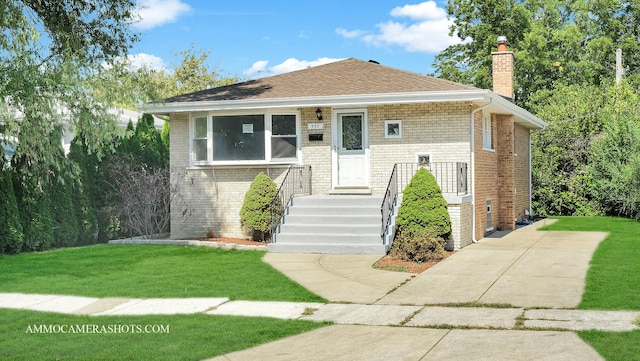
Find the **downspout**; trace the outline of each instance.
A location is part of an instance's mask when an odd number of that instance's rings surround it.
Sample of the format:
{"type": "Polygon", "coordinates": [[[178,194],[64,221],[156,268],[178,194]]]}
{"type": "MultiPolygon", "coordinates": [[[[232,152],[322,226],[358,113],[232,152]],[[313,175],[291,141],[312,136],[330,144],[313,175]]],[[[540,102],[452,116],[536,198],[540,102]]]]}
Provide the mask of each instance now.
{"type": "Polygon", "coordinates": [[[472,213],[471,217],[472,223],[472,242],[477,243],[478,241],[476,237],[475,214],[475,199],[476,195],[475,186],[475,124],[475,113],[484,109],[492,105],[492,98],[489,98],[489,103],[476,109],[471,111],[470,114],[471,142],[470,140],[471,162],[471,180],[472,202],[471,204],[472,208],[472,213]]]}
{"type": "Polygon", "coordinates": [[[532,202],[532,139],[531,135],[532,131],[530,129],[529,132],[529,159],[528,163],[529,167],[529,217],[528,221],[531,222],[533,217],[532,202]]]}

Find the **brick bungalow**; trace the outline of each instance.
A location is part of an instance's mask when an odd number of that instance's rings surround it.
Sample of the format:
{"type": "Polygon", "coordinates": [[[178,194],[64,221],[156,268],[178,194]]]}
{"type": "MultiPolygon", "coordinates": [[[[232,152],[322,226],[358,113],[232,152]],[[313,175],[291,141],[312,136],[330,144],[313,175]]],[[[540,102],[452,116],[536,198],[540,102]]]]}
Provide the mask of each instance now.
{"type": "MultiPolygon", "coordinates": [[[[202,237],[211,229],[225,237],[244,237],[239,220],[239,211],[246,191],[257,173],[264,172],[280,184],[291,165],[308,165],[312,168],[311,186],[314,199],[332,194],[360,194],[377,206],[377,224],[380,228],[380,200],[386,195],[395,163],[398,176],[407,177],[408,164],[421,164],[434,170],[448,202],[453,224],[453,233],[450,248],[461,248],[497,229],[514,229],[516,221],[530,209],[531,192],[530,151],[530,131],[545,127],[543,121],[513,103],[513,71],[514,55],[503,42],[493,56],[494,90],[490,91],[351,58],[321,66],[169,98],[163,103],[149,104],[145,112],[170,115],[171,170],[186,172],[188,181],[182,192],[189,210],[187,218],[177,206],[173,210],[171,226],[173,238],[202,237]]],[[[384,253],[390,243],[378,233],[376,242],[388,244],[386,248],[378,248],[372,253],[384,253]]],[[[342,198],[344,203],[336,203],[336,209],[352,204],[352,198],[342,198]]],[[[327,220],[315,217],[325,230],[331,227],[327,220]]],[[[298,239],[312,237],[296,233],[292,235],[298,239]]],[[[352,228],[354,233],[366,233],[363,228],[352,228]]],[[[341,238],[322,233],[319,238],[341,238]]]]}

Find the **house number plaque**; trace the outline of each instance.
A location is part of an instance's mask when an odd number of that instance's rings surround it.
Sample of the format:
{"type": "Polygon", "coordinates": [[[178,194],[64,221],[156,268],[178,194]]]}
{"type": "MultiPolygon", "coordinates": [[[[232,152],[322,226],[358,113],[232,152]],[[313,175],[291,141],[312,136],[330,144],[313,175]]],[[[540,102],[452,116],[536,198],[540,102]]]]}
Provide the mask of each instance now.
{"type": "Polygon", "coordinates": [[[322,130],[323,128],[323,123],[308,123],[308,129],[311,130],[322,130]]]}

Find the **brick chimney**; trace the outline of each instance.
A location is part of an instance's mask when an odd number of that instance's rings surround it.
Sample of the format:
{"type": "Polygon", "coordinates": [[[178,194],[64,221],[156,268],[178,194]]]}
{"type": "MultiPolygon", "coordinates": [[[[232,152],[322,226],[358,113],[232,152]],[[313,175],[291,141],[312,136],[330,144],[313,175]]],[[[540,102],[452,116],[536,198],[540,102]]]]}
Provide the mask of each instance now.
{"type": "Polygon", "coordinates": [[[498,94],[508,98],[512,101],[514,100],[514,63],[515,57],[513,51],[508,51],[506,36],[498,36],[498,48],[497,52],[492,52],[492,63],[493,85],[493,91],[498,94]]]}

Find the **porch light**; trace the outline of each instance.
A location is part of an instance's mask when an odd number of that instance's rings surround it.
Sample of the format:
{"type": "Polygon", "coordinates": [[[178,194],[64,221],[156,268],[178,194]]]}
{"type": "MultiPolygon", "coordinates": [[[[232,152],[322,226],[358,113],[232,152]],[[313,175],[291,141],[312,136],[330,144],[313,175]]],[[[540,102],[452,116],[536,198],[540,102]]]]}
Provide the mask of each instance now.
{"type": "Polygon", "coordinates": [[[322,111],[320,108],[317,108],[316,113],[317,118],[320,122],[321,121],[323,120],[322,111]]]}

